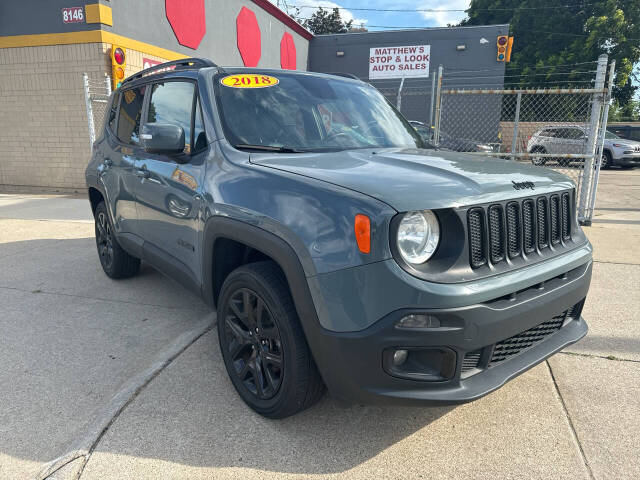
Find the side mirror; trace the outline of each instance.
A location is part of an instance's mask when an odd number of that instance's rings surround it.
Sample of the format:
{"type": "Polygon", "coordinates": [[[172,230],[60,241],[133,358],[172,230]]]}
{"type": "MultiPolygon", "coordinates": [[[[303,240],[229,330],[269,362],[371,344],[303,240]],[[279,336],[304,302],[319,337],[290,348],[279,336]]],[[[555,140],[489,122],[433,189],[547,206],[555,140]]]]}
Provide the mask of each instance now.
{"type": "Polygon", "coordinates": [[[144,150],[149,153],[175,154],[179,154],[183,152],[185,147],[185,134],[183,128],[172,124],[149,123],[142,126],[140,138],[144,150]]]}

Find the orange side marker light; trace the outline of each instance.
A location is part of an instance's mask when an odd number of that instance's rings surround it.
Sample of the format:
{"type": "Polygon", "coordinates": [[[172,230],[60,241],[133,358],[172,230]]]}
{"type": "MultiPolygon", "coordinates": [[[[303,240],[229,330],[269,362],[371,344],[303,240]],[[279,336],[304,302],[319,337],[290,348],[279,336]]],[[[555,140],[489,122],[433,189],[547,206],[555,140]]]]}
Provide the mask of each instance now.
{"type": "Polygon", "coordinates": [[[354,225],[357,244],[359,249],[362,253],[369,254],[371,249],[371,233],[370,220],[368,216],[361,214],[357,214],[355,217],[355,221],[354,225]]]}

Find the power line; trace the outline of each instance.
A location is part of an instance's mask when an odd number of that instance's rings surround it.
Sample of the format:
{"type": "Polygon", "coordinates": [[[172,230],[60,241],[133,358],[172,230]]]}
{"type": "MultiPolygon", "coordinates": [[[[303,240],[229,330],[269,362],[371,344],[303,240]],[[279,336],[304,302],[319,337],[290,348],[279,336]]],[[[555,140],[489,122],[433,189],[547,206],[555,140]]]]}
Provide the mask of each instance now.
{"type": "MultiPolygon", "coordinates": [[[[512,35],[516,35],[518,31],[531,32],[540,34],[557,35],[561,35],[586,38],[592,37],[590,34],[576,34],[564,32],[556,32],[515,28],[516,32],[512,35]]],[[[367,28],[379,28],[403,30],[410,29],[428,29],[433,27],[421,26],[393,26],[373,25],[363,24],[367,28]]],[[[628,41],[635,41],[640,42],[640,38],[627,38],[624,40],[616,43],[624,43],[628,41]]],[[[596,37],[596,39],[601,39],[612,40],[612,37],[600,36],[596,37]]],[[[446,28],[458,28],[454,26],[455,27],[443,27],[446,28]]]]}
{"type": "MultiPolygon", "coordinates": [[[[290,7],[297,8],[321,8],[329,10],[339,9],[340,10],[362,11],[383,12],[423,12],[428,13],[465,12],[470,9],[392,9],[376,8],[354,7],[337,7],[314,5],[290,5],[290,7]]],[[[561,5],[534,7],[522,7],[500,8],[490,8],[482,9],[474,8],[474,11],[504,11],[527,10],[542,10],[555,9],[572,8],[595,5],[595,3],[582,3],[584,4],[568,5],[561,5]]]]}

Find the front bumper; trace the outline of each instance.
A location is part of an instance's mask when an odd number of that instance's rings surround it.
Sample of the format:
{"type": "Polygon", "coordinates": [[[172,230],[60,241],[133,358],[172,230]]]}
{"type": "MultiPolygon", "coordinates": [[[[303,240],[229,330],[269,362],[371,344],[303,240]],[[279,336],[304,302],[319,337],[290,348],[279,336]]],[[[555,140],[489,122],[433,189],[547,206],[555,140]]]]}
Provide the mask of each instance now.
{"type": "Polygon", "coordinates": [[[640,165],[640,154],[635,154],[633,155],[627,155],[622,157],[622,158],[615,160],[616,165],[627,166],[633,166],[640,165]]]}
{"type": "Polygon", "coordinates": [[[414,307],[396,310],[364,330],[353,332],[335,332],[319,327],[309,339],[318,367],[332,395],[348,401],[372,404],[403,403],[408,404],[455,404],[474,400],[498,388],[511,379],[536,365],[551,355],[582,338],[587,332],[587,326],[580,313],[590,282],[593,262],[589,261],[546,281],[492,300],[458,308],[431,309],[414,307]],[[402,378],[390,374],[383,365],[383,353],[386,349],[405,348],[440,347],[455,352],[455,365],[451,378],[440,381],[424,381],[402,378]],[[500,362],[488,366],[495,344],[527,331],[563,313],[574,307],[572,319],[528,348],[500,362]],[[439,328],[409,330],[396,328],[397,321],[405,315],[419,313],[433,315],[442,321],[439,328]],[[463,373],[463,360],[468,352],[482,351],[482,358],[473,374],[463,373]]]}

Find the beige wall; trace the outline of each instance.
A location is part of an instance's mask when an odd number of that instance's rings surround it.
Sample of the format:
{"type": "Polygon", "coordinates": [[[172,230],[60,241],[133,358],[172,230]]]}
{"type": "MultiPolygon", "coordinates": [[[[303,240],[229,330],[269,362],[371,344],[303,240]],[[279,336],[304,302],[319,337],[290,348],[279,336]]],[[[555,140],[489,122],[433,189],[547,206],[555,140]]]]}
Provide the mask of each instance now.
{"type": "MultiPolygon", "coordinates": [[[[110,72],[109,45],[101,43],[12,48],[0,48],[0,186],[46,187],[56,189],[85,191],[84,170],[90,158],[89,136],[82,76],[85,71],[93,83],[102,87],[105,73],[110,72]]],[[[130,75],[142,69],[142,58],[146,57],[161,61],[166,59],[128,49],[126,76],[130,75]]],[[[101,120],[102,111],[95,108],[96,128],[101,120]]]]}
{"type": "Polygon", "coordinates": [[[10,48],[0,49],[0,185],[39,186],[72,188],[84,186],[84,168],[88,161],[90,153],[89,137],[82,84],[82,72],[86,72],[96,79],[103,75],[108,65],[100,43],[87,44],[10,48]]]}

